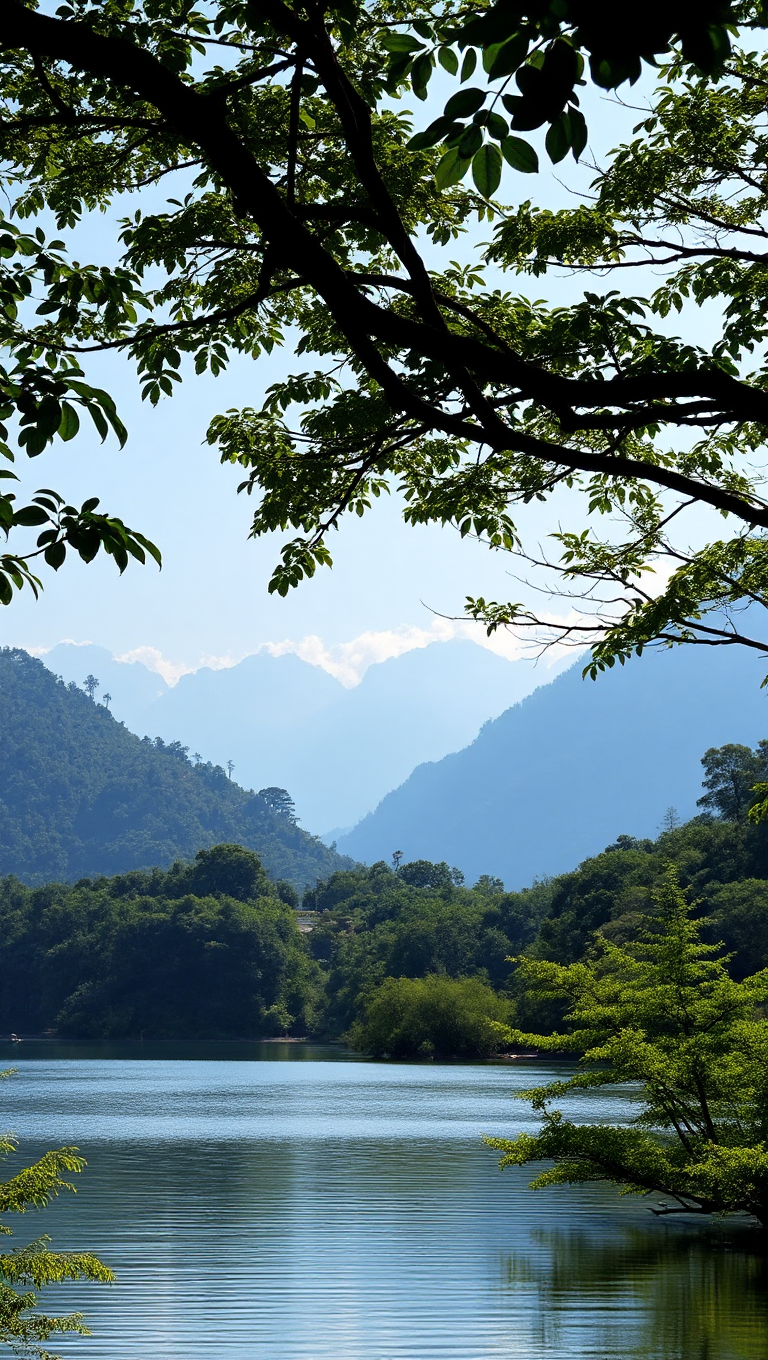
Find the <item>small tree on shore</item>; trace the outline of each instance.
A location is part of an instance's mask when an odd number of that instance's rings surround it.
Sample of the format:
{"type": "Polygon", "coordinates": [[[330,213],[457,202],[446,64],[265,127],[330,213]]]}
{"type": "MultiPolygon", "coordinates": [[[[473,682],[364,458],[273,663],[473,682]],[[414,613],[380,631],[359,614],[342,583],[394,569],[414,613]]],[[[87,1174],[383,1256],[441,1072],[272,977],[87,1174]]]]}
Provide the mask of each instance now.
{"type": "Polygon", "coordinates": [[[571,1078],[522,1093],[542,1116],[539,1133],[486,1141],[503,1152],[502,1168],[546,1161],[554,1163],[532,1181],[532,1188],[604,1180],[628,1193],[664,1195],[666,1202],[653,1207],[656,1214],[747,1212],[768,1227],[768,1023],[760,1012],[768,999],[768,969],[739,983],[730,978],[718,946],[705,944],[672,868],[654,900],[656,913],[647,918],[638,943],[623,948],[599,939],[592,959],[567,966],[529,958],[519,961],[525,983],[539,995],[569,999],[568,1033],[545,1036],[515,1033],[512,1041],[553,1051],[580,1053],[584,1068],[571,1078]],[[632,1084],[640,1107],[633,1120],[622,1125],[573,1123],[550,1102],[588,1088],[632,1084]]]}

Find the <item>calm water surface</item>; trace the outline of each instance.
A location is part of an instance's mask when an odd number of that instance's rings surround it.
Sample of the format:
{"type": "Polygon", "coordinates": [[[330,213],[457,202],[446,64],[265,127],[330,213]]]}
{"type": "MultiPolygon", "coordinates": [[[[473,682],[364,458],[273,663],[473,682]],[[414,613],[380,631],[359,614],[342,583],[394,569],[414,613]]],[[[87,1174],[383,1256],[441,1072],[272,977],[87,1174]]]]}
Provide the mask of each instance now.
{"type": "MultiPolygon", "coordinates": [[[[596,1187],[530,1193],[525,1172],[499,1173],[495,1154],[481,1145],[481,1133],[510,1134],[529,1125],[528,1109],[509,1094],[553,1074],[553,1065],[409,1065],[368,1063],[331,1049],[293,1045],[152,1045],[95,1047],[25,1044],[23,1048],[0,1045],[0,1063],[14,1062],[19,1076],[3,1087],[3,1124],[24,1141],[18,1163],[46,1147],[76,1142],[89,1161],[76,1197],[64,1197],[42,1215],[17,1220],[19,1242],[46,1230],[57,1247],[94,1249],[117,1271],[119,1284],[47,1291],[48,1308],[84,1308],[95,1336],[56,1345],[63,1355],[91,1360],[459,1360],[768,1360],[768,1250],[765,1234],[737,1220],[726,1224],[653,1218],[646,1204],[596,1187]]],[[[616,1117],[617,1096],[582,1097],[579,1117],[616,1117]]]]}

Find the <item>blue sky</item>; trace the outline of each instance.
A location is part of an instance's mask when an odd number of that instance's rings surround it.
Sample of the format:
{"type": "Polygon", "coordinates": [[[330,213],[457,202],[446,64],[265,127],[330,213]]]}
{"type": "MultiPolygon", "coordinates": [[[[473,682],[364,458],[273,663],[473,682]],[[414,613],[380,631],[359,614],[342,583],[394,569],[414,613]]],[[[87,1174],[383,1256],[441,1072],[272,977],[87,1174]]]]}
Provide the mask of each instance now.
{"type": "MultiPolygon", "coordinates": [[[[242,472],[219,464],[215,450],[202,442],[210,415],[237,403],[250,404],[275,373],[273,365],[237,362],[223,378],[187,381],[176,397],[153,408],[140,402],[134,377],[114,359],[89,366],[89,375],[113,390],[131,435],[124,451],[112,439],[103,445],[88,432],[68,446],[58,445],[23,469],[25,489],[51,485],[77,503],[88,495],[101,495],[103,506],[152,538],[163,550],[164,568],[130,566],[122,578],[103,556],[87,568],[73,559],[56,575],[45,573],[45,592],[37,603],[29,593],[0,615],[3,643],[38,649],[65,639],[96,641],[117,654],[153,647],[174,663],[192,666],[209,657],[236,659],[266,643],[317,635],[330,648],[365,634],[420,629],[443,637],[451,630],[429,611],[460,615],[466,593],[516,597],[508,558],[461,539],[453,529],[404,527],[397,498],[385,498],[363,520],[351,516],[332,542],[335,568],[322,571],[285,599],[268,595],[267,585],[283,535],[256,542],[247,537],[253,501],[235,492],[242,472]]],[[[544,533],[551,523],[552,507],[538,515],[544,533]]]]}

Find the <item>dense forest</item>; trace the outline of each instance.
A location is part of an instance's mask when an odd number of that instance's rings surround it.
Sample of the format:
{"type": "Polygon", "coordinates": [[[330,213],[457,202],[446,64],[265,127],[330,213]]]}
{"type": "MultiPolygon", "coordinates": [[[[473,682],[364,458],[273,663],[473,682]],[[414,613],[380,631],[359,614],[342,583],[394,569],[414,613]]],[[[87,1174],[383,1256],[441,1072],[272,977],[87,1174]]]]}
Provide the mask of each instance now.
{"type": "Polygon", "coordinates": [[[257,852],[270,877],[290,880],[298,890],[350,863],[296,825],[289,806],[240,787],[218,766],[189,758],[188,750],[179,743],[137,738],[113,718],[105,703],[97,703],[74,683],[65,684],[23,650],[4,648],[0,654],[0,872],[14,874],[30,886],[170,865],[178,858],[191,859],[198,849],[235,842],[257,852]]]}
{"type": "Polygon", "coordinates": [[[320,994],[317,966],[308,955],[296,924],[296,894],[290,883],[270,883],[256,855],[236,844],[200,851],[191,864],[176,863],[169,871],[135,872],[110,878],[83,879],[73,886],[55,884],[29,889],[12,877],[2,881],[0,892],[3,986],[0,992],[0,1028],[22,1032],[57,1031],[71,1036],[223,1037],[235,1035],[267,1035],[315,1028],[318,1019],[313,1006],[320,994]]]}
{"type": "Polygon", "coordinates": [[[363,1051],[396,1055],[490,1054],[506,1046],[509,1024],[540,1030],[559,1023],[561,1007],[531,1000],[521,989],[512,957],[522,955],[568,964],[586,956],[596,930],[617,943],[631,941],[641,915],[653,910],[651,895],[673,863],[711,942],[722,941],[735,979],[768,966],[768,826],[750,824],[747,815],[752,784],[765,773],[768,748],[763,742],[756,751],[734,745],[707,752],[702,814],[681,826],[671,808],[658,838],[638,840],[626,835],[570,873],[509,894],[498,879],[483,876],[470,888],[448,864],[419,861],[340,869],[305,892],[301,906],[290,883],[269,881],[256,855],[237,845],[217,846],[171,868],[29,888],[12,876],[0,881],[0,921],[4,984],[0,1001],[0,1030],[34,1034],[49,1030],[75,1037],[256,1037],[285,1033],[348,1040],[363,1051]]]}

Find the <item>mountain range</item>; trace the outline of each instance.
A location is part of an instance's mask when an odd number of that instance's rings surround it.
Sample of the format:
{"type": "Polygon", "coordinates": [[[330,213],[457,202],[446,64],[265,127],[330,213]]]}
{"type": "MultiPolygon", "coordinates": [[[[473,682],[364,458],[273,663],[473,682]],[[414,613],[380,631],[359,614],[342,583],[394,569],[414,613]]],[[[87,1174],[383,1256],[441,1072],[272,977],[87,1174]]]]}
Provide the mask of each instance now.
{"type": "Polygon", "coordinates": [[[351,863],[293,823],[289,812],[233,782],[219,765],[189,760],[180,744],[139,738],[75,685],[56,678],[42,663],[21,650],[3,648],[0,659],[0,874],[13,874],[31,885],[170,866],[176,859],[191,860],[198,851],[222,843],[237,843],[257,852],[271,878],[289,880],[297,892],[351,863]]]}
{"type": "Polygon", "coordinates": [[[753,746],[768,734],[768,692],[760,687],[766,660],[738,646],[714,648],[683,646],[673,650],[651,651],[592,680],[582,678],[579,663],[486,725],[464,750],[418,767],[402,785],[385,797],[375,811],[337,841],[339,850],[366,863],[387,859],[398,849],[406,861],[421,858],[460,867],[470,882],[482,873],[497,875],[512,890],[568,869],[623,835],[656,836],[667,808],[674,806],[683,820],[696,815],[702,775],[700,760],[707,748],[733,742],[753,746]]]}
{"type": "Polygon", "coordinates": [[[701,758],[707,748],[737,741],[751,746],[768,734],[768,693],[760,688],[765,661],[740,647],[653,650],[593,680],[582,679],[580,662],[560,675],[504,660],[468,641],[432,644],[370,667],[358,687],[348,690],[326,672],[290,654],[276,657],[264,651],[226,670],[202,669],[171,687],[144,666],[115,661],[102,648],[61,646],[46,655],[45,664],[82,682],[90,669],[113,696],[112,709],[138,732],[182,742],[205,763],[233,761],[236,780],[257,789],[273,784],[291,791],[304,824],[333,835],[339,852],[369,864],[401,850],[407,859],[445,860],[472,880],[482,873],[500,877],[511,890],[565,870],[624,835],[655,836],[669,805],[684,819],[694,815],[701,788],[701,758]]]}
{"type": "Polygon", "coordinates": [[[264,650],[224,669],[203,668],[183,676],[173,688],[139,662],[117,662],[103,647],[60,644],[43,657],[46,667],[79,685],[90,672],[100,681],[99,695],[110,693],[112,712],[136,733],[181,742],[206,760],[223,766],[231,759],[237,781],[247,787],[279,786],[289,790],[303,825],[315,832],[336,834],[336,828],[350,828],[425,761],[434,761],[470,743],[484,723],[551,678],[552,672],[526,661],[510,662],[468,640],[432,644],[370,666],[357,686],[348,689],[322,669],[289,653],[275,656],[264,650]]]}

